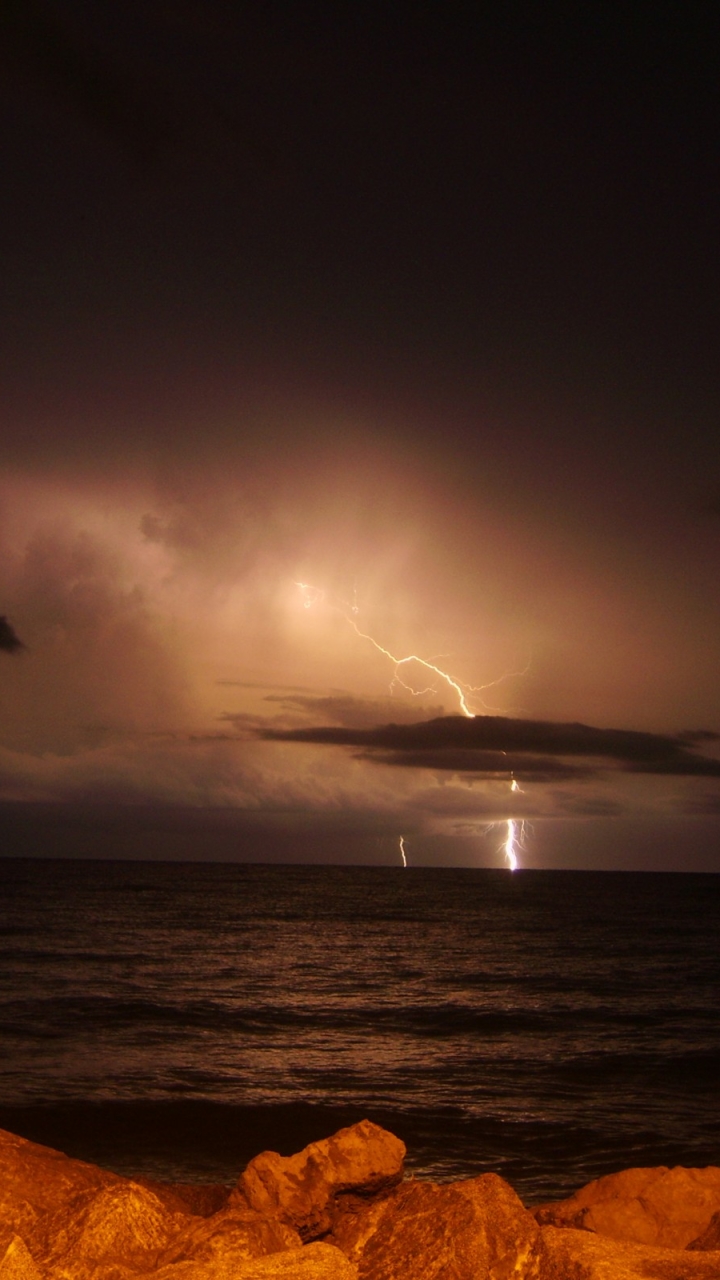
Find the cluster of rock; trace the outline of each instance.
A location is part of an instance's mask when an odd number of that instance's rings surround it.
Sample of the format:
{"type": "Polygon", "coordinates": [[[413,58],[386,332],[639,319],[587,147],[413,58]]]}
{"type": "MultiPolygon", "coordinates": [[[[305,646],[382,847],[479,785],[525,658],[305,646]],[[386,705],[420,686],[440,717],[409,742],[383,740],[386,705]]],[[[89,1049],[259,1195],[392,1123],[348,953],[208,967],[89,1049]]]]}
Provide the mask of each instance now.
{"type": "Polygon", "coordinates": [[[633,1169],[599,1179],[566,1200],[528,1211],[508,1183],[493,1173],[445,1185],[403,1178],[405,1147],[398,1138],[366,1120],[287,1158],[268,1151],[251,1160],[234,1188],[184,1186],[126,1179],[0,1130],[0,1280],[262,1280],[720,1280],[720,1168],[633,1169]]]}

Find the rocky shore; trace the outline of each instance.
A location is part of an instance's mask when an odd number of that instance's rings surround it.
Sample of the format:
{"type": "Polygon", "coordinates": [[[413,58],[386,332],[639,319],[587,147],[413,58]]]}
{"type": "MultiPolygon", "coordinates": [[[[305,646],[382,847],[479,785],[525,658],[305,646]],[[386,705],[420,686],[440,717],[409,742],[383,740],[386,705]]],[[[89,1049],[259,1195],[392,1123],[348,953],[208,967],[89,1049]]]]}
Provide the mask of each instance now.
{"type": "Polygon", "coordinates": [[[593,1181],[567,1200],[527,1210],[508,1183],[493,1173],[445,1185],[404,1178],[405,1146],[396,1136],[365,1120],[286,1158],[266,1151],[249,1162],[234,1188],[179,1185],[125,1178],[0,1130],[0,1280],[262,1280],[554,1280],[720,1280],[720,1167],[631,1169],[593,1181]]]}

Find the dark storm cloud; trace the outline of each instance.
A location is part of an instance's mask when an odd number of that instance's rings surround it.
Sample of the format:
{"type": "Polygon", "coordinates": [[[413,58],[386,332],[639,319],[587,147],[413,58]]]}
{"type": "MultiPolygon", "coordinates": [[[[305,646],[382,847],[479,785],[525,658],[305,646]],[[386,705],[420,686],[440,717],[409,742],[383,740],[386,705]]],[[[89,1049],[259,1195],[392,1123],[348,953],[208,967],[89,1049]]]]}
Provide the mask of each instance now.
{"type": "MultiPolygon", "coordinates": [[[[256,713],[226,712],[220,718],[224,721],[230,723],[241,736],[282,737],[287,733],[299,731],[321,716],[328,727],[365,731],[374,728],[384,715],[402,716],[402,723],[414,723],[426,720],[429,713],[443,709],[399,703],[391,698],[358,697],[340,690],[327,695],[314,695],[305,691],[279,688],[277,692],[265,695],[264,702],[278,705],[279,713],[270,717],[256,713]]],[[[223,681],[222,684],[239,686],[240,682],[223,681]]],[[[400,763],[391,752],[390,764],[400,763]]],[[[262,685],[251,685],[245,687],[268,688],[262,685]]],[[[374,760],[378,757],[373,752],[368,758],[374,760]]]]}
{"type": "Polygon", "coordinates": [[[0,651],[8,653],[15,653],[25,649],[24,645],[17,635],[13,627],[5,616],[0,616],[0,651]]]}
{"type": "MultiPolygon", "coordinates": [[[[720,761],[692,754],[682,737],[626,730],[600,729],[578,723],[559,723],[490,716],[443,717],[417,724],[388,724],[369,729],[352,729],[328,726],[287,730],[266,729],[261,735],[267,739],[358,747],[365,755],[382,753],[383,762],[415,767],[442,768],[465,772],[515,772],[522,777],[547,777],[556,762],[542,757],[577,758],[609,763],[625,771],[651,774],[720,777],[720,761]]],[[[572,774],[578,766],[562,765],[572,774]]],[[[590,772],[586,765],[580,771],[590,772]]]]}

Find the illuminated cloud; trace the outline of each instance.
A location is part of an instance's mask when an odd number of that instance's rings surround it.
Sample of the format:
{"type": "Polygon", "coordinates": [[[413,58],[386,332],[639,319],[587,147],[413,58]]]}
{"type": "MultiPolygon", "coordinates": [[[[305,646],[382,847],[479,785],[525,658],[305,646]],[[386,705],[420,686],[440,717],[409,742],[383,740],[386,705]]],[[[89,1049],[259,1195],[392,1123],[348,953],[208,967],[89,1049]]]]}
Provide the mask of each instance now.
{"type": "MultiPolygon", "coordinates": [[[[478,836],[492,822],[597,819],[637,813],[714,812],[711,801],[691,794],[704,780],[707,794],[719,773],[710,733],[674,734],[591,728],[591,712],[608,722],[620,704],[629,724],[672,725],[676,703],[688,724],[686,670],[672,664],[669,681],[659,685],[651,666],[654,617],[649,614],[635,644],[639,618],[611,593],[601,642],[593,565],[584,566],[586,585],[560,570],[549,584],[536,548],[522,546],[516,514],[467,507],[463,525],[447,493],[422,487],[422,467],[407,465],[402,492],[378,478],[397,472],[380,447],[351,471],[320,450],[290,450],[274,470],[246,477],[239,458],[221,439],[213,456],[146,475],[121,470],[75,478],[16,471],[3,480],[0,585],[4,606],[28,648],[22,662],[0,662],[4,711],[0,732],[0,797],[18,802],[163,806],[253,813],[261,825],[284,813],[297,822],[332,822],[347,834],[370,828],[389,840],[395,858],[399,831],[409,839],[478,836]],[[295,582],[308,579],[327,584],[328,597],[356,601],[364,626],[394,653],[420,652],[476,686],[507,671],[529,670],[493,692],[504,714],[468,718],[452,715],[458,702],[441,680],[417,699],[392,686],[394,665],[331,607],[305,608],[295,582]],[[624,658],[612,666],[612,685],[605,685],[610,639],[624,658]],[[473,540],[483,549],[467,570],[467,547],[473,540]],[[510,793],[511,773],[523,783],[523,794],[510,793]]],[[[705,704],[706,657],[693,695],[705,704]]]]}

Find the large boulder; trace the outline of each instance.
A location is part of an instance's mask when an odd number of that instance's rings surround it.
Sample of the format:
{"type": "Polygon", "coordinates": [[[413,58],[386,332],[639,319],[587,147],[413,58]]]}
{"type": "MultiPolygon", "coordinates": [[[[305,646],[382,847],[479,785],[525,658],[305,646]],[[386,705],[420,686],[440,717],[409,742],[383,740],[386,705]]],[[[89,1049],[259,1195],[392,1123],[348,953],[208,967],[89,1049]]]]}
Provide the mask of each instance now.
{"type": "Polygon", "coordinates": [[[654,1168],[633,1168],[595,1180],[564,1201],[538,1207],[534,1212],[540,1224],[579,1228],[612,1238],[682,1250],[706,1230],[714,1213],[720,1209],[720,1168],[710,1166],[704,1169],[672,1168],[661,1166],[654,1168]]]}
{"type": "Polygon", "coordinates": [[[119,1267],[139,1272],[153,1270],[162,1256],[191,1220],[188,1215],[169,1212],[154,1193],[130,1180],[101,1189],[79,1212],[61,1221],[58,1214],[54,1215],[51,1249],[42,1257],[47,1267],[79,1280],[91,1274],[99,1267],[119,1267]]]}
{"type": "Polygon", "coordinates": [[[298,1231],[303,1241],[309,1241],[327,1233],[332,1226],[333,1207],[338,1196],[350,1194],[365,1196],[375,1195],[395,1185],[402,1179],[405,1147],[401,1140],[368,1120],[364,1120],[328,1138],[311,1144],[299,1153],[286,1158],[270,1150],[255,1157],[247,1166],[229,1203],[233,1204],[243,1200],[259,1213],[278,1218],[298,1231]]]}
{"type": "Polygon", "coordinates": [[[360,1280],[511,1280],[528,1280],[536,1274],[534,1260],[540,1233],[533,1216],[526,1210],[512,1188],[498,1175],[486,1174],[475,1179],[443,1185],[410,1180],[379,1201],[363,1206],[353,1201],[337,1205],[332,1238],[358,1266],[360,1280]]]}
{"type": "Polygon", "coordinates": [[[246,1206],[224,1209],[208,1218],[170,1212],[150,1190],[129,1181],[119,1187],[105,1188],[54,1237],[52,1252],[41,1260],[47,1273],[55,1280],[135,1280],[142,1275],[178,1280],[235,1280],[247,1264],[281,1251],[296,1249],[302,1244],[297,1232],[277,1219],[267,1218],[246,1206]]]}
{"type": "Polygon", "coordinates": [[[138,1176],[133,1181],[153,1192],[167,1208],[174,1212],[182,1212],[203,1217],[210,1217],[226,1206],[232,1187],[220,1184],[189,1184],[169,1183],[138,1176]]]}
{"type": "Polygon", "coordinates": [[[207,1258],[226,1256],[234,1266],[301,1243],[296,1233],[276,1221],[269,1221],[245,1207],[244,1215],[204,1217],[228,1196],[227,1188],[193,1189],[124,1178],[0,1130],[0,1280],[26,1280],[38,1280],[38,1275],[59,1280],[120,1280],[150,1273],[177,1256],[207,1258]]]}
{"type": "Polygon", "coordinates": [[[122,1184],[123,1179],[82,1161],[72,1159],[52,1149],[34,1143],[0,1129],[0,1251],[4,1251],[14,1234],[20,1237],[34,1255],[48,1251],[55,1222],[71,1220],[100,1190],[122,1184]]]}
{"type": "Polygon", "coordinates": [[[531,1274],[539,1280],[717,1280],[720,1275],[720,1253],[696,1253],[620,1241],[590,1233],[581,1229],[543,1227],[536,1257],[536,1268],[531,1274]]]}
{"type": "Polygon", "coordinates": [[[357,1280],[357,1269],[338,1248],[323,1242],[315,1242],[305,1246],[293,1248],[258,1259],[241,1261],[220,1253],[210,1260],[180,1262],[143,1276],[141,1280],[357,1280]]]}
{"type": "Polygon", "coordinates": [[[693,1251],[720,1251],[720,1210],[713,1215],[707,1228],[695,1239],[687,1245],[687,1249],[693,1251]]]}
{"type": "Polygon", "coordinates": [[[181,1280],[184,1275],[199,1277],[206,1274],[220,1280],[225,1274],[231,1276],[247,1263],[281,1251],[297,1249],[302,1243],[296,1231],[277,1219],[270,1219],[245,1206],[234,1205],[207,1219],[195,1219],[163,1254],[157,1274],[181,1280]]]}
{"type": "Polygon", "coordinates": [[[315,1242],[297,1250],[271,1256],[249,1265],[237,1275],[237,1280],[357,1280],[357,1268],[349,1262],[339,1249],[327,1243],[315,1242]]]}
{"type": "Polygon", "coordinates": [[[23,1240],[17,1236],[13,1236],[0,1260],[0,1280],[41,1280],[40,1273],[23,1240]]]}

